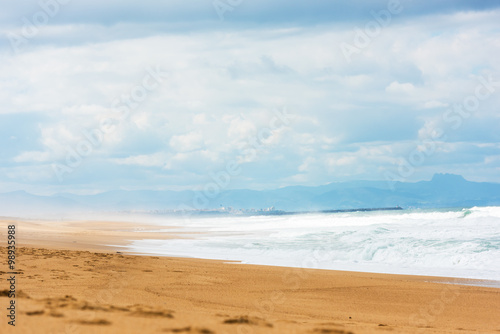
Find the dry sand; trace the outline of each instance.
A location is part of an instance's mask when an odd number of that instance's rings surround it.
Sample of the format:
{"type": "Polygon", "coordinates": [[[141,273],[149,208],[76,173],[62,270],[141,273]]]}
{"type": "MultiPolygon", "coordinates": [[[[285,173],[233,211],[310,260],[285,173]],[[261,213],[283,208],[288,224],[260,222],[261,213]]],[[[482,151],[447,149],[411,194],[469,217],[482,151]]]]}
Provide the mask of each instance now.
{"type": "MultiPolygon", "coordinates": [[[[118,254],[105,244],[126,245],[138,227],[132,223],[15,221],[4,220],[0,222],[1,257],[0,314],[0,333],[52,333],[56,334],[91,333],[285,333],[500,333],[500,289],[436,283],[443,279],[415,276],[393,275],[246,265],[217,261],[118,254]],[[16,269],[16,327],[8,326],[7,309],[10,299],[6,294],[8,273],[6,244],[7,224],[16,223],[18,242],[16,269]]],[[[143,234],[145,238],[174,238],[170,233],[157,234],[143,234]]]]}

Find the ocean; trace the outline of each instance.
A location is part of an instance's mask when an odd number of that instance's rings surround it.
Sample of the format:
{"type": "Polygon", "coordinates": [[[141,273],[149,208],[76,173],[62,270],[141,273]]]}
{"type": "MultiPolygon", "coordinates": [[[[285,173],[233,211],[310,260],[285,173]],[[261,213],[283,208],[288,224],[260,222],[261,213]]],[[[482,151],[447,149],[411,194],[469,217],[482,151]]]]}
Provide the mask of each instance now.
{"type": "Polygon", "coordinates": [[[141,240],[140,236],[126,249],[132,253],[238,261],[249,264],[386,273],[465,278],[500,281],[500,207],[475,207],[471,208],[427,209],[411,209],[407,210],[339,213],[315,213],[269,216],[192,216],[182,219],[158,218],[152,220],[158,227],[157,231],[168,231],[186,238],[167,240],[141,240]],[[165,226],[178,226],[172,229],[165,226]]]}

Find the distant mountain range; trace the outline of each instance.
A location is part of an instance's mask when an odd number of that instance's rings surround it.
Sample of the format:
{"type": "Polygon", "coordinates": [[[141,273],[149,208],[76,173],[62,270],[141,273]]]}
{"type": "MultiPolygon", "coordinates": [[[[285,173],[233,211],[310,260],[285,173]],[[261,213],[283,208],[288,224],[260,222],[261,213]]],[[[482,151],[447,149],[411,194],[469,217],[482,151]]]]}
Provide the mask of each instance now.
{"type": "Polygon", "coordinates": [[[40,196],[21,191],[0,194],[0,216],[28,216],[32,214],[44,214],[92,212],[141,211],[156,211],[165,212],[174,210],[209,209],[226,208],[231,207],[235,209],[260,209],[272,207],[286,211],[314,211],[318,210],[393,207],[398,205],[404,208],[462,207],[500,205],[500,184],[471,182],[458,175],[448,174],[435,174],[432,180],[413,183],[407,182],[396,182],[392,189],[386,181],[359,181],[332,183],[316,187],[293,186],[272,190],[257,191],[253,190],[222,190],[215,194],[207,194],[203,192],[183,191],[126,191],[122,190],[106,192],[94,195],[79,195],[64,193],[48,196],[40,196]]]}

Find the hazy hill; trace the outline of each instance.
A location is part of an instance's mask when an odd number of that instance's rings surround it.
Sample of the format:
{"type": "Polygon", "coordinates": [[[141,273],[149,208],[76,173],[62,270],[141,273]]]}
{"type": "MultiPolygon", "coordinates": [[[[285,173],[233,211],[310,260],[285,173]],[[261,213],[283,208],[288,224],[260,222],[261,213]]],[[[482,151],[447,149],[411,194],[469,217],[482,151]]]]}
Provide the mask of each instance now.
{"type": "Polygon", "coordinates": [[[119,211],[136,210],[140,211],[190,209],[214,209],[223,206],[238,209],[259,209],[273,206],[277,209],[288,211],[301,211],[335,209],[347,209],[396,206],[426,208],[430,207],[477,206],[500,205],[500,184],[471,182],[458,175],[446,174],[435,174],[432,180],[413,183],[407,182],[396,182],[392,190],[386,181],[360,181],[333,183],[317,187],[293,186],[272,190],[260,191],[240,189],[232,190],[222,190],[215,195],[207,195],[202,192],[182,191],[124,191],[120,190],[91,195],[79,195],[63,193],[50,196],[37,196],[21,191],[0,194],[0,216],[18,216],[49,213],[119,211]]]}

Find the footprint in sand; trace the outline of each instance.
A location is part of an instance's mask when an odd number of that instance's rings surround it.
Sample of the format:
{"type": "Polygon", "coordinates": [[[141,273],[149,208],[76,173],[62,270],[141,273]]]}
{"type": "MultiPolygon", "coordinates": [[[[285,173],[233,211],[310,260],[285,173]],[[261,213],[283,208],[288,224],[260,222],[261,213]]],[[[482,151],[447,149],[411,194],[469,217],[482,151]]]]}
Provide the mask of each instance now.
{"type": "Polygon", "coordinates": [[[144,317],[151,317],[156,318],[154,317],[167,318],[174,318],[172,311],[166,310],[168,311],[160,310],[149,310],[138,307],[140,308],[135,308],[135,310],[130,314],[132,315],[144,317]]]}
{"type": "Polygon", "coordinates": [[[33,311],[25,312],[26,315],[31,316],[38,315],[42,315],[44,314],[44,310],[36,310],[38,311],[33,311]]]}
{"type": "Polygon", "coordinates": [[[262,319],[256,317],[240,316],[241,317],[230,318],[223,321],[224,324],[242,324],[255,325],[260,326],[273,327],[273,325],[272,324],[267,322],[262,319]]]}
{"type": "MultiPolygon", "coordinates": [[[[20,290],[16,293],[16,297],[19,298],[25,298],[30,299],[30,297],[25,293],[21,290],[20,290]]],[[[10,295],[10,290],[6,289],[2,290],[0,290],[0,297],[9,297],[10,295]]]]}
{"type": "Polygon", "coordinates": [[[64,317],[64,314],[56,312],[52,312],[49,314],[52,318],[53,317],[59,318],[64,317]]]}
{"type": "Polygon", "coordinates": [[[329,329],[323,328],[321,329],[317,328],[312,332],[316,333],[327,334],[354,334],[354,333],[350,331],[346,331],[341,329],[329,329]]]}
{"type": "Polygon", "coordinates": [[[85,320],[76,321],[76,323],[83,325],[111,325],[111,322],[107,320],[103,319],[95,319],[97,320],[93,320],[89,321],[85,320]]]}
{"type": "Polygon", "coordinates": [[[208,329],[204,328],[193,328],[189,326],[187,327],[180,328],[164,329],[163,332],[178,333],[187,333],[206,334],[214,334],[214,332],[208,329]]]}

